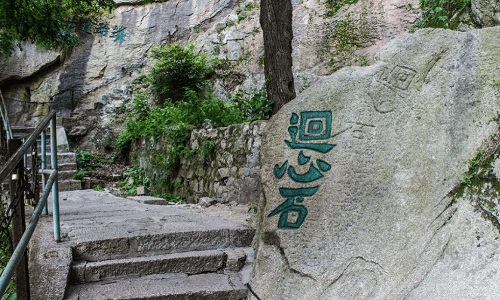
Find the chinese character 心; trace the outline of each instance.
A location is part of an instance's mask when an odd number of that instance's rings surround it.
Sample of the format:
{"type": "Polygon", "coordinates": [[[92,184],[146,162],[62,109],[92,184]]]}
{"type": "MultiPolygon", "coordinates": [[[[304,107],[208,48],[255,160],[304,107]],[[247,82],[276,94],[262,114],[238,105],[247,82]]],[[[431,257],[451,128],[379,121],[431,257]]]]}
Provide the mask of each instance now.
{"type": "MultiPolygon", "coordinates": [[[[332,124],[332,111],[307,111],[300,113],[300,117],[296,113],[292,113],[288,130],[291,140],[284,140],[285,144],[290,148],[296,150],[300,150],[297,157],[298,164],[302,166],[309,163],[309,168],[307,172],[303,173],[298,173],[294,166],[289,165],[288,160],[280,165],[276,164],[273,171],[276,178],[281,179],[286,173],[294,181],[301,184],[309,184],[324,177],[323,173],[328,171],[332,168],[330,164],[320,159],[312,159],[312,156],[307,156],[303,151],[311,151],[323,154],[330,152],[335,146],[324,141],[331,138],[332,124]]],[[[295,188],[280,188],[279,191],[281,196],[287,199],[267,216],[272,217],[281,214],[278,223],[278,228],[283,229],[299,229],[308,214],[308,210],[303,204],[305,197],[312,197],[317,191],[319,186],[295,188]],[[289,220],[291,213],[295,213],[297,216],[294,222],[289,220]]]]}

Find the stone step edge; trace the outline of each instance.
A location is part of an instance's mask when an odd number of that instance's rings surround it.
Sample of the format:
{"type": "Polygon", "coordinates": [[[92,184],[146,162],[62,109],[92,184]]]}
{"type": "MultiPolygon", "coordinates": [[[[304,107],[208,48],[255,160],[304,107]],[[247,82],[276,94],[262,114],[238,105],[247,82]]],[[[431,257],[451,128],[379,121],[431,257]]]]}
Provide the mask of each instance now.
{"type": "Polygon", "coordinates": [[[238,274],[219,274],[213,273],[192,275],[180,274],[167,274],[158,274],[139,277],[114,280],[107,282],[97,282],[70,286],[67,290],[66,295],[64,299],[69,300],[96,299],[119,299],[123,300],[140,299],[154,299],[171,300],[186,299],[209,300],[242,300],[247,299],[248,291],[242,282],[238,274]]]}
{"type": "Polygon", "coordinates": [[[201,251],[192,251],[151,256],[138,257],[109,260],[94,262],[78,262],[71,265],[71,281],[74,283],[81,283],[103,281],[119,278],[143,276],[155,274],[174,273],[182,273],[190,275],[205,273],[222,273],[225,269],[228,256],[223,250],[203,250],[201,251]]]}
{"type": "Polygon", "coordinates": [[[72,246],[73,257],[74,261],[100,261],[104,260],[126,258],[193,251],[221,249],[243,247],[250,247],[255,233],[255,229],[242,226],[241,227],[179,232],[171,232],[158,234],[140,235],[121,237],[92,241],[81,241],[72,246]]]}

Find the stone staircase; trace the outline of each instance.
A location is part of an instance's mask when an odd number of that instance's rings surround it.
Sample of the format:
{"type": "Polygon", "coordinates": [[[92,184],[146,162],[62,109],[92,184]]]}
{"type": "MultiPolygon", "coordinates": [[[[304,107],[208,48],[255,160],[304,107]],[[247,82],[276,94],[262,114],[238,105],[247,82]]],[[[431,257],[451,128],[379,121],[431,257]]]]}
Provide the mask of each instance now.
{"type": "MultiPolygon", "coordinates": [[[[70,152],[64,128],[62,127],[57,127],[58,141],[58,161],[59,181],[58,185],[60,191],[75,190],[81,189],[81,181],[73,179],[77,171],[76,156],[74,152],[70,152]]],[[[34,131],[35,127],[11,126],[13,138],[20,139],[26,138],[34,131]]],[[[46,151],[46,159],[47,167],[51,167],[50,146],[50,131],[46,131],[46,138],[47,142],[46,151]]],[[[41,157],[41,141],[40,138],[37,140],[39,157],[41,157]]],[[[28,167],[31,163],[31,158],[28,154],[28,167]]]]}
{"type": "Polygon", "coordinates": [[[187,232],[179,234],[150,237],[140,241],[145,237],[136,237],[137,244],[147,245],[147,251],[138,251],[125,255],[122,248],[118,247],[116,241],[102,242],[97,245],[86,244],[73,248],[73,261],[70,272],[71,284],[67,290],[65,299],[71,300],[98,299],[152,299],[179,300],[183,299],[218,300],[222,299],[233,300],[247,299],[247,289],[242,281],[248,281],[250,269],[243,270],[248,260],[252,259],[253,251],[250,245],[252,236],[247,231],[239,232],[219,231],[187,232]],[[174,246],[170,249],[163,249],[166,241],[174,246]]]}
{"type": "Polygon", "coordinates": [[[31,242],[30,261],[30,273],[35,274],[30,279],[32,299],[103,300],[107,299],[226,300],[242,300],[247,298],[248,291],[245,283],[249,282],[253,264],[254,252],[251,246],[255,230],[241,223],[205,215],[202,209],[186,205],[150,205],[114,196],[108,193],[91,190],[77,190],[60,193],[60,206],[62,241],[56,244],[51,237],[53,224],[50,218],[42,218],[31,242]]]}

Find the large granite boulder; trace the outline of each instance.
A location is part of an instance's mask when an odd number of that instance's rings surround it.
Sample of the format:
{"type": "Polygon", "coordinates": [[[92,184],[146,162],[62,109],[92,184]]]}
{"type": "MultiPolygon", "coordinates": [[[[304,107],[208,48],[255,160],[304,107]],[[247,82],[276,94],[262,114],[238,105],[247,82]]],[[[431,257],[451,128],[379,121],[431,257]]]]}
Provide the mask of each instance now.
{"type": "MultiPolygon", "coordinates": [[[[262,178],[261,220],[258,237],[258,252],[251,286],[260,299],[326,299],[497,299],[500,286],[499,260],[500,246],[498,220],[494,214],[478,210],[474,199],[458,192],[470,162],[498,130],[498,117],[500,109],[499,62],[500,26],[465,33],[443,30],[423,30],[394,39],[379,52],[376,63],[369,67],[351,67],[342,69],[307,91],[283,108],[265,127],[261,148],[262,178]]],[[[497,202],[491,200],[489,210],[498,211],[497,202]]]]}

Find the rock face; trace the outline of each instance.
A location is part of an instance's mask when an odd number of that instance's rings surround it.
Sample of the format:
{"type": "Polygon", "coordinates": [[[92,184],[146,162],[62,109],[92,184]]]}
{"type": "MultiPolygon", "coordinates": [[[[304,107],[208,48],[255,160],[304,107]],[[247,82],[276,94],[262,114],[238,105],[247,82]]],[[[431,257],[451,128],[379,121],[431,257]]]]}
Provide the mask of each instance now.
{"type": "Polygon", "coordinates": [[[286,106],[268,122],[264,131],[261,152],[263,196],[261,200],[261,221],[258,239],[257,259],[251,286],[261,299],[493,299],[497,299],[500,263],[494,257],[500,254],[500,244],[496,218],[483,218],[473,199],[456,193],[471,160],[498,130],[498,115],[500,111],[500,90],[497,84],[500,36],[500,27],[462,33],[445,30],[422,30],[412,35],[401,36],[382,48],[374,65],[365,68],[351,67],[342,69],[304,93],[286,106]]]}
{"type": "MultiPolygon", "coordinates": [[[[233,93],[235,88],[249,89],[262,87],[264,82],[262,60],[263,53],[262,34],[259,23],[259,1],[212,0],[204,1],[182,0],[156,1],[123,0],[117,2],[117,8],[111,13],[96,21],[77,24],[83,44],[75,49],[63,60],[55,53],[33,55],[28,48],[1,64],[0,72],[3,76],[20,75],[30,78],[21,82],[13,82],[1,87],[8,102],[12,123],[20,125],[35,125],[52,108],[56,108],[65,119],[63,124],[69,132],[82,132],[79,128],[85,128],[86,136],[77,135],[75,139],[81,142],[79,146],[91,150],[109,148],[106,141],[119,131],[117,114],[131,100],[134,80],[150,65],[149,51],[153,44],[164,44],[170,41],[194,42],[200,50],[214,55],[229,62],[230,69],[218,79],[216,93],[222,95],[233,93]],[[56,63],[50,69],[46,68],[48,62],[56,63]],[[33,57],[33,61],[23,59],[23,56],[33,57]],[[16,71],[30,65],[30,70],[16,71]],[[11,75],[7,70],[17,70],[11,75]]],[[[418,13],[418,1],[384,0],[341,1],[333,14],[328,4],[318,0],[294,1],[294,69],[297,91],[302,91],[314,83],[318,77],[327,74],[344,65],[367,63],[374,54],[374,50],[398,33],[407,32],[418,13]]]]}
{"type": "Polygon", "coordinates": [[[6,80],[17,80],[26,78],[46,68],[51,65],[58,63],[61,58],[61,54],[55,51],[48,51],[39,48],[31,43],[26,42],[22,44],[22,50],[17,47],[10,57],[4,57],[0,55],[0,74],[0,84],[6,80]]]}
{"type": "Polygon", "coordinates": [[[496,0],[471,0],[471,5],[472,11],[471,9],[473,19],[475,23],[482,27],[487,27],[500,25],[500,1],[496,0]]]}

